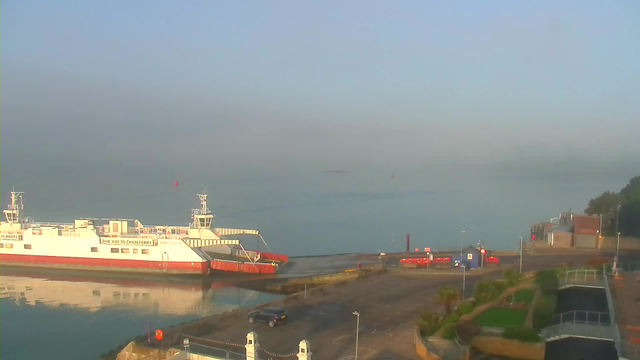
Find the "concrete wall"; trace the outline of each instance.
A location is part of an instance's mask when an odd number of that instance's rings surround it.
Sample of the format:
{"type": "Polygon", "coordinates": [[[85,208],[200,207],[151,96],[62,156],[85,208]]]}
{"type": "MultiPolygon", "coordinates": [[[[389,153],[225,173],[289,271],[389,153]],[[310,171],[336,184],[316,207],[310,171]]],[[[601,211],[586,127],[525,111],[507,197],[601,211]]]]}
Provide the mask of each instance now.
{"type": "MultiPolygon", "coordinates": [[[[640,238],[628,237],[620,237],[620,250],[640,250],[640,238]]],[[[603,249],[611,250],[615,250],[617,245],[617,236],[606,236],[599,240],[599,244],[598,248],[603,249]]]]}
{"type": "Polygon", "coordinates": [[[428,360],[440,360],[440,357],[435,354],[431,353],[427,348],[426,342],[425,341],[420,335],[419,329],[415,331],[414,339],[416,346],[416,352],[421,359],[428,360]]]}
{"type": "Polygon", "coordinates": [[[560,248],[569,248],[573,246],[573,234],[570,232],[559,231],[555,231],[551,234],[553,234],[553,247],[560,248]]]}
{"type": "Polygon", "coordinates": [[[480,351],[488,354],[516,359],[537,360],[544,360],[546,343],[545,342],[533,343],[529,343],[496,337],[486,336],[477,336],[473,338],[471,345],[480,351]]]}

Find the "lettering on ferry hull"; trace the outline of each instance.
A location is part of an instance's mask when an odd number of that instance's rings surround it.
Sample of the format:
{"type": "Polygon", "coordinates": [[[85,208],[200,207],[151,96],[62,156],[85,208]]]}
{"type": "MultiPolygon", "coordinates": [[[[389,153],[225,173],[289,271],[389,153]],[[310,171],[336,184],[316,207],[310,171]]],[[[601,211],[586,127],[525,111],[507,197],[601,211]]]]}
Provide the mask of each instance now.
{"type": "Polygon", "coordinates": [[[16,234],[0,234],[0,239],[3,240],[20,241],[24,240],[23,239],[22,235],[16,234]]]}
{"type": "Polygon", "coordinates": [[[115,245],[136,246],[157,246],[156,240],[152,239],[121,239],[101,238],[100,243],[104,245],[115,245]]]}

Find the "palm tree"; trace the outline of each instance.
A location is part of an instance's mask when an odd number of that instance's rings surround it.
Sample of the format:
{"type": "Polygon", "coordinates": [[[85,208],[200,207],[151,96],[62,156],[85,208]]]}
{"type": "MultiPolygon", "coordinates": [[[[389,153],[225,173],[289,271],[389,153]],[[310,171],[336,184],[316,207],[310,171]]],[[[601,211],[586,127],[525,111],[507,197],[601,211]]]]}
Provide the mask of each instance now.
{"type": "Polygon", "coordinates": [[[438,292],[437,300],[439,303],[444,305],[446,314],[447,316],[451,314],[452,304],[457,301],[460,297],[459,291],[455,288],[451,286],[443,286],[438,292]]]}

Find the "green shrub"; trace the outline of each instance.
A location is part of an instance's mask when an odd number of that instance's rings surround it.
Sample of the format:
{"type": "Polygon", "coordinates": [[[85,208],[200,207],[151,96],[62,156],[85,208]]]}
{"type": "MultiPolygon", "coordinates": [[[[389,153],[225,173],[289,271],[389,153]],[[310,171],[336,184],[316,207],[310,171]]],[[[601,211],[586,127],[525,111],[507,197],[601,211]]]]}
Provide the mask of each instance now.
{"type": "Polygon", "coordinates": [[[439,329],[440,325],[440,321],[439,317],[436,313],[430,312],[426,312],[421,314],[417,321],[417,325],[419,326],[421,336],[428,336],[434,333],[439,329]]]}
{"type": "Polygon", "coordinates": [[[502,334],[502,338],[516,340],[526,342],[540,342],[541,339],[537,332],[533,329],[525,327],[508,327],[503,330],[502,334]]]}
{"type": "Polygon", "coordinates": [[[509,286],[506,280],[498,279],[492,282],[493,287],[495,288],[498,293],[499,294],[503,293],[509,286]]]}
{"type": "Polygon", "coordinates": [[[504,272],[504,278],[507,283],[510,287],[517,285],[520,281],[520,274],[514,269],[506,269],[504,272]]]}
{"type": "Polygon", "coordinates": [[[556,307],[557,299],[555,296],[542,296],[535,305],[532,316],[533,323],[533,327],[538,329],[546,327],[551,325],[552,320],[552,316],[554,312],[556,307]]]}
{"type": "Polygon", "coordinates": [[[440,333],[442,337],[446,339],[453,340],[455,337],[455,332],[457,324],[455,323],[449,323],[451,324],[444,325],[440,333]]]}
{"type": "Polygon", "coordinates": [[[476,283],[474,290],[474,297],[478,304],[486,303],[497,298],[500,294],[498,290],[490,280],[481,280],[476,283]]]}
{"type": "Polygon", "coordinates": [[[446,325],[448,324],[455,323],[459,320],[460,316],[460,315],[454,313],[446,317],[442,320],[442,325],[446,325]]]}
{"type": "Polygon", "coordinates": [[[544,295],[554,295],[557,293],[559,285],[559,281],[556,273],[553,269],[548,271],[543,271],[538,273],[536,280],[541,290],[544,295]]]}
{"type": "Polygon", "coordinates": [[[456,313],[461,316],[464,315],[471,313],[473,311],[474,307],[473,303],[469,301],[464,301],[457,306],[456,313]]]}

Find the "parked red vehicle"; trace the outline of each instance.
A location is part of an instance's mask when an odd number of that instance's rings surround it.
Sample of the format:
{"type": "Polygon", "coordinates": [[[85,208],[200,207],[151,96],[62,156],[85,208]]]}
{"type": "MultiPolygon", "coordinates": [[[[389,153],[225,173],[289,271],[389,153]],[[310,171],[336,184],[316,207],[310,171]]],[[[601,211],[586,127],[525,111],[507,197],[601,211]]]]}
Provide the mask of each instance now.
{"type": "Polygon", "coordinates": [[[485,265],[489,265],[500,266],[500,260],[498,257],[494,256],[485,256],[484,259],[485,265]]]}

